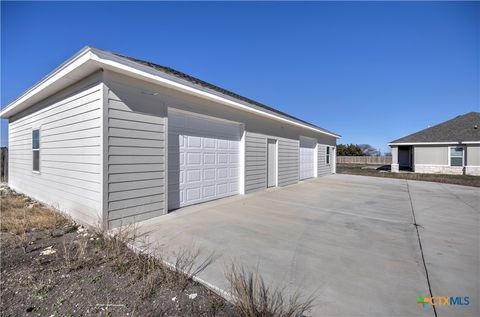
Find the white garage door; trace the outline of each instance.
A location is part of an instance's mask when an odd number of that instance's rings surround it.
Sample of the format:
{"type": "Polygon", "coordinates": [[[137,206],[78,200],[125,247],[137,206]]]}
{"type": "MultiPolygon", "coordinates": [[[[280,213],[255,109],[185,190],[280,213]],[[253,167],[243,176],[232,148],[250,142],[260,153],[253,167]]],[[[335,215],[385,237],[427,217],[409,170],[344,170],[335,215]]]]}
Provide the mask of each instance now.
{"type": "Polygon", "coordinates": [[[184,113],[169,111],[168,124],[169,128],[168,146],[169,152],[168,163],[169,195],[168,193],[169,210],[189,205],[232,195],[239,194],[239,151],[240,125],[184,113]]]}
{"type": "Polygon", "coordinates": [[[316,140],[310,138],[302,137],[300,139],[300,149],[299,154],[300,164],[300,179],[305,179],[314,177],[315,161],[315,152],[316,140]]]}

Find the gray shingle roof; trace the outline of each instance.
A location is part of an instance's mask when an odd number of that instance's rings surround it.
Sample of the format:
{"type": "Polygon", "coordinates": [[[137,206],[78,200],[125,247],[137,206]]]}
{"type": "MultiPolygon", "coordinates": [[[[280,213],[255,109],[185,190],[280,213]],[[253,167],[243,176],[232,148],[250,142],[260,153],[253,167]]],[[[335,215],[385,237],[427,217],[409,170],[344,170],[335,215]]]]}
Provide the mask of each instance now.
{"type": "Polygon", "coordinates": [[[315,128],[328,133],[336,135],[340,137],[340,135],[293,116],[266,105],[217,86],[204,81],[179,71],[172,68],[160,65],[154,63],[131,57],[111,52],[112,54],[149,67],[167,74],[181,80],[186,81],[193,85],[210,91],[223,96],[229,97],[229,99],[235,99],[235,101],[240,101],[247,104],[248,106],[272,113],[315,128]]]}
{"type": "Polygon", "coordinates": [[[439,124],[420,131],[390,142],[391,143],[418,143],[441,142],[453,142],[480,141],[480,112],[470,112],[463,115],[460,115],[452,119],[439,124]]]}

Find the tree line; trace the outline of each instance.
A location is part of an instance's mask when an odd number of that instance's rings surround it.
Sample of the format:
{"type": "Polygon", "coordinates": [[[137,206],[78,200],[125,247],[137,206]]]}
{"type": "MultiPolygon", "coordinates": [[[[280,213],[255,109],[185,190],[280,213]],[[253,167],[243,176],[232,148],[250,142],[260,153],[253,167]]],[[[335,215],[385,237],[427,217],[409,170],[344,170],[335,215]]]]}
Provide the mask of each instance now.
{"type": "MultiPolygon", "coordinates": [[[[381,151],[368,144],[338,144],[337,147],[337,156],[379,156],[381,155],[381,151]]],[[[386,153],[385,155],[389,155],[391,153],[386,153]]]]}

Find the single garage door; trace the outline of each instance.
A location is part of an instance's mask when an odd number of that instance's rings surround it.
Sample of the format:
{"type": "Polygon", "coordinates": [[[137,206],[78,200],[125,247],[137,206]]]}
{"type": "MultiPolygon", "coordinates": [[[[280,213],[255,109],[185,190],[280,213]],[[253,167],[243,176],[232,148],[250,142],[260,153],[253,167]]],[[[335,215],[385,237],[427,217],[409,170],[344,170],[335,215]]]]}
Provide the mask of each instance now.
{"type": "Polygon", "coordinates": [[[168,122],[168,148],[169,152],[168,159],[168,181],[169,185],[168,196],[169,210],[232,195],[239,194],[239,146],[241,129],[240,125],[211,118],[181,112],[169,111],[168,122]]]}
{"type": "Polygon", "coordinates": [[[299,162],[300,169],[299,173],[300,175],[300,179],[305,179],[314,177],[315,161],[315,154],[316,140],[311,138],[304,137],[300,137],[300,149],[299,154],[300,164],[299,162]]]}

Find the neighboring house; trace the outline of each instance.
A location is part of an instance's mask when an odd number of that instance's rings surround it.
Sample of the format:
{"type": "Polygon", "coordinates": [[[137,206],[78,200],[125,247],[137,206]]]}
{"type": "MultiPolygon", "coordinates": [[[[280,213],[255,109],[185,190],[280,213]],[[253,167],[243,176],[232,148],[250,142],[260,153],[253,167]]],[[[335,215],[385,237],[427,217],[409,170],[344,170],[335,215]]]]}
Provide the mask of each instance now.
{"type": "Polygon", "coordinates": [[[169,68],[93,48],[87,46],[7,106],[0,112],[1,118],[9,118],[9,184],[12,188],[65,211],[84,223],[112,227],[125,223],[143,220],[165,214],[170,210],[227,196],[250,193],[270,187],[292,185],[304,179],[335,173],[335,148],[338,135],[277,110],[169,68]]]}
{"type": "Polygon", "coordinates": [[[470,112],[447,121],[399,139],[389,143],[392,149],[392,172],[397,172],[403,169],[411,170],[415,172],[422,173],[459,174],[480,175],[480,112],[470,112]]]}

